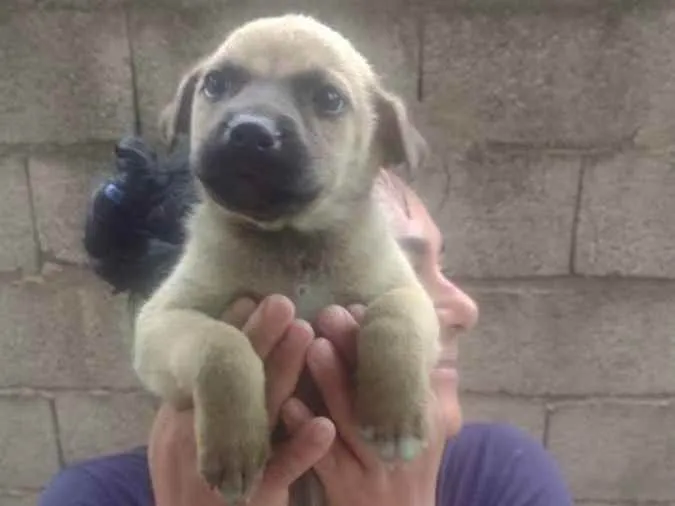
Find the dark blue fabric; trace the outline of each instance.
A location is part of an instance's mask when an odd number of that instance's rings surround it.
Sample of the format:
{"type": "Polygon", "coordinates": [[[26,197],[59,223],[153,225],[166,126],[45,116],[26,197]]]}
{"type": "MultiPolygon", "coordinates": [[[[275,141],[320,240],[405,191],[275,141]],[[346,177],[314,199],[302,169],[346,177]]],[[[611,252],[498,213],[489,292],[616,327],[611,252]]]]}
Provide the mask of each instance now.
{"type": "MultiPolygon", "coordinates": [[[[457,437],[448,443],[439,476],[438,489],[438,506],[569,506],[573,504],[556,465],[551,457],[539,443],[521,431],[510,426],[495,424],[467,424],[457,437]]],[[[37,506],[154,506],[145,451],[141,449],[133,452],[86,461],[65,469],[49,483],[37,506]]]]}
{"type": "Polygon", "coordinates": [[[448,443],[440,470],[437,491],[437,506],[572,506],[573,502],[556,463],[540,443],[522,431],[511,426],[499,424],[467,424],[454,440],[448,443]]]}
{"type": "Polygon", "coordinates": [[[39,500],[37,506],[154,506],[146,449],[140,448],[126,453],[98,458],[79,463],[65,469],[55,476],[48,485],[39,500]]]}

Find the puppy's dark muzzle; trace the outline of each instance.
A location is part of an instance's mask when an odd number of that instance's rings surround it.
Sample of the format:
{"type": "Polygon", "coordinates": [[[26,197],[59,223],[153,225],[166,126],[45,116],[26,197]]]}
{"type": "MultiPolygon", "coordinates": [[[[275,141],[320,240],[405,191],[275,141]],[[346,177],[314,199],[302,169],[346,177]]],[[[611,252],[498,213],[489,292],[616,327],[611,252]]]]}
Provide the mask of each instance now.
{"type": "Polygon", "coordinates": [[[197,169],[197,175],[211,196],[223,206],[233,211],[247,215],[258,220],[272,220],[300,211],[317,197],[320,190],[311,173],[307,148],[301,137],[295,124],[288,117],[246,112],[230,115],[212,134],[203,147],[197,169]]]}
{"type": "Polygon", "coordinates": [[[232,150],[238,150],[261,153],[270,152],[280,152],[282,149],[281,134],[277,125],[277,122],[270,118],[263,116],[247,114],[240,114],[227,124],[225,128],[224,139],[225,145],[230,145],[232,150]]]}

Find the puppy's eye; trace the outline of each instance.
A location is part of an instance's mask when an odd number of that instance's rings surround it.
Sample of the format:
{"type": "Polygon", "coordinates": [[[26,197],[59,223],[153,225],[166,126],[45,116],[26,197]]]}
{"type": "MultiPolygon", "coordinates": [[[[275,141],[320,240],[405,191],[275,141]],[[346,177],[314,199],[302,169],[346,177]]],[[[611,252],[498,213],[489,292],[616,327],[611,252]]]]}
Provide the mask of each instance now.
{"type": "Polygon", "coordinates": [[[319,112],[329,115],[337,115],[343,110],[346,105],[346,100],[338,90],[334,86],[326,85],[317,90],[314,96],[314,102],[319,112]]]}
{"type": "Polygon", "coordinates": [[[211,71],[204,78],[203,87],[203,91],[206,96],[212,99],[215,99],[220,97],[229,91],[232,86],[232,80],[224,73],[220,71],[211,71]]]}

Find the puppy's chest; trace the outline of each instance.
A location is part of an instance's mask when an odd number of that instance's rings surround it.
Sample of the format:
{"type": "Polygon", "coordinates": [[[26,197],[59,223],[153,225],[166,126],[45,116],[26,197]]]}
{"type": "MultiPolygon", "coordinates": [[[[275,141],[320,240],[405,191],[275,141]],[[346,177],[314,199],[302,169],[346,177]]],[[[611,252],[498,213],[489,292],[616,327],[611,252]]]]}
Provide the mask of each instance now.
{"type": "Polygon", "coordinates": [[[333,303],[342,303],[357,296],[345,289],[344,275],[340,275],[339,263],[331,252],[325,248],[297,245],[282,245],[257,249],[246,258],[242,258],[240,263],[238,293],[245,293],[259,299],[271,293],[280,293],[290,298],[296,307],[296,316],[311,321],[318,311],[333,303]],[[246,278],[242,277],[244,273],[248,273],[246,278]]]}
{"type": "Polygon", "coordinates": [[[325,273],[318,271],[309,271],[300,274],[290,288],[288,295],[294,303],[298,317],[311,321],[318,312],[323,308],[331,304],[337,303],[341,298],[325,273]]]}

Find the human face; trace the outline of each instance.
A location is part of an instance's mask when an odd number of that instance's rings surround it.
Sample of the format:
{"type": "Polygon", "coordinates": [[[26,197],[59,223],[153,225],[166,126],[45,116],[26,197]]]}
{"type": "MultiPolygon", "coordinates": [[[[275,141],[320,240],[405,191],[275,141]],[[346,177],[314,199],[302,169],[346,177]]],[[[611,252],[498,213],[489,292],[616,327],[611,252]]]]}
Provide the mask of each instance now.
{"type": "MultiPolygon", "coordinates": [[[[444,250],[444,241],[440,231],[420,199],[410,188],[394,175],[383,173],[376,186],[376,194],[385,207],[388,219],[401,246],[407,254],[422,284],[433,300],[441,327],[441,355],[437,367],[457,372],[458,340],[460,335],[474,327],[478,317],[478,309],[476,303],[464,292],[445,276],[442,270],[442,258],[444,250]]],[[[461,410],[456,406],[457,417],[461,417],[461,410]]]]}

